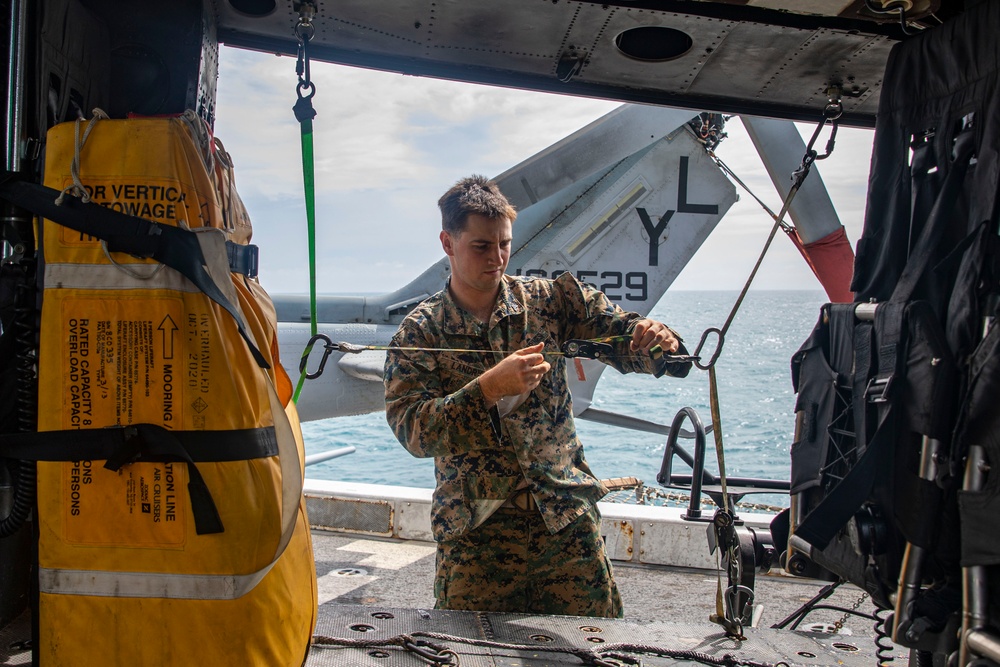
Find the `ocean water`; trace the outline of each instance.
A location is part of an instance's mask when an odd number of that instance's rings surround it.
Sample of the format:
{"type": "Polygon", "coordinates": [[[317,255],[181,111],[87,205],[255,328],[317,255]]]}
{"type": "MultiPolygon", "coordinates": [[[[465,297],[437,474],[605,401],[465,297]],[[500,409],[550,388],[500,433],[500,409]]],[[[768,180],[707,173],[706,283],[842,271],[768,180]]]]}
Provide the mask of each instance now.
{"type": "MultiPolygon", "coordinates": [[[[727,476],[787,480],[789,476],[789,451],[793,438],[795,397],[790,380],[790,358],[812,330],[826,297],[821,291],[750,291],[728,332],[716,368],[727,476]]],[[[353,454],[309,467],[306,476],[313,478],[434,488],[432,460],[414,458],[397,443],[381,413],[303,423],[307,454],[353,445],[357,450],[353,454]]],[[[594,407],[669,425],[680,407],[693,407],[706,425],[711,422],[708,373],[695,368],[683,379],[620,374],[609,368],[603,373],[594,394],[594,407]]],[[[635,476],[653,487],[661,464],[666,436],[623,429],[577,419],[577,429],[593,472],[600,478],[635,476]]],[[[739,296],[737,291],[682,291],[667,293],[650,314],[679,331],[692,354],[705,328],[721,328],[739,296]]],[[[773,494],[747,497],[748,501],[787,506],[787,497],[773,494]]],[[[709,434],[706,469],[718,474],[713,439],[709,434]]],[[[674,472],[688,472],[686,466],[675,458],[674,472]]],[[[706,344],[706,359],[714,348],[715,335],[706,344]]],[[[693,451],[693,440],[681,440],[681,446],[693,451]]],[[[690,421],[682,427],[691,430],[690,421]]]]}

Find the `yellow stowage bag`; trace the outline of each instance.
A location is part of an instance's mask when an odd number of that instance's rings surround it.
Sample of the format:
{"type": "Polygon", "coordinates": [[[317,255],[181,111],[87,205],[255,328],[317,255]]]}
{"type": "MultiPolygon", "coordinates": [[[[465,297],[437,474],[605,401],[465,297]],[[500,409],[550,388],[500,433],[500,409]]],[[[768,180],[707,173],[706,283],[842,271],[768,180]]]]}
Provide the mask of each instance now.
{"type": "MultiPolygon", "coordinates": [[[[236,320],[171,268],[118,253],[109,255],[98,241],[47,220],[43,224],[44,287],[39,358],[39,431],[89,429],[146,422],[177,431],[220,431],[275,426],[286,467],[282,475],[281,457],[198,464],[226,529],[219,534],[196,535],[187,488],[188,471],[185,463],[132,463],[115,472],[103,468],[104,460],[38,464],[40,600],[40,657],[42,665],[300,665],[304,660],[317,612],[315,570],[301,487],[303,448],[288,378],[277,361],[276,317],[270,299],[256,282],[234,272],[225,287],[244,316],[248,332],[272,367],[261,370],[237,330],[236,320]],[[282,491],[290,489],[292,512],[282,517],[282,491]],[[237,589],[248,580],[254,585],[246,594],[237,589]],[[284,524],[287,546],[280,550],[284,524]]],[[[79,178],[95,203],[154,221],[226,236],[239,244],[249,240],[249,220],[232,186],[228,156],[214,147],[200,122],[190,114],[177,119],[98,120],[80,152],[79,178]]],[[[74,124],[53,127],[47,138],[45,185],[61,190],[73,184],[74,124]]]]}

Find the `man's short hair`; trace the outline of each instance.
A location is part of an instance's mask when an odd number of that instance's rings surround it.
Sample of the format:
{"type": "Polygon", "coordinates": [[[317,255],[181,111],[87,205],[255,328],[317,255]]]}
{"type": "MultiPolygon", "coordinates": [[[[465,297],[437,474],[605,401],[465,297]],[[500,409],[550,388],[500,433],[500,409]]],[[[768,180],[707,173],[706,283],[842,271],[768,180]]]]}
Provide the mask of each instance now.
{"type": "Polygon", "coordinates": [[[447,191],[437,202],[442,214],[442,229],[451,234],[457,234],[463,232],[469,214],[478,214],[492,220],[509,219],[512,223],[516,218],[517,212],[502,193],[495,182],[482,175],[473,175],[460,180],[447,191]]]}

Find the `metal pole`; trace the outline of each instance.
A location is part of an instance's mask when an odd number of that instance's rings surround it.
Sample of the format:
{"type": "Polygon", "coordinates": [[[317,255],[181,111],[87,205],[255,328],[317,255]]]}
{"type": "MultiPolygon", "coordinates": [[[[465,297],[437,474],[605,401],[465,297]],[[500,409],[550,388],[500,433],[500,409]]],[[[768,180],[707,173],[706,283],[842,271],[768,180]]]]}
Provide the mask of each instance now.
{"type": "MultiPolygon", "coordinates": [[[[892,640],[897,643],[901,643],[899,635],[900,626],[907,627],[912,621],[911,614],[912,604],[916,599],[922,582],[921,571],[923,566],[926,550],[907,541],[904,552],[897,591],[897,595],[893,619],[892,640]]],[[[922,443],[919,475],[921,479],[933,482],[936,478],[938,471],[938,457],[943,446],[941,441],[924,436],[922,443]]],[[[911,641],[917,641],[915,636],[911,641]]]]}
{"type": "MultiPolygon", "coordinates": [[[[10,24],[6,79],[7,89],[4,107],[5,111],[2,121],[5,147],[5,169],[10,172],[17,172],[21,170],[22,145],[24,134],[24,92],[27,12],[27,2],[23,0],[11,0],[9,20],[10,24]]],[[[0,228],[9,225],[13,225],[24,220],[24,213],[9,203],[3,201],[0,205],[0,228]]],[[[6,259],[14,254],[14,250],[3,235],[4,240],[2,244],[2,258],[6,259]]]]}
{"type": "Polygon", "coordinates": [[[993,633],[987,630],[976,630],[969,633],[966,639],[970,651],[975,654],[986,658],[994,662],[1000,662],[1000,639],[993,633]]]}
{"type": "Polygon", "coordinates": [[[681,516],[685,519],[694,520],[701,518],[702,512],[700,508],[701,492],[703,483],[706,448],[705,432],[700,419],[696,412],[691,408],[684,408],[675,418],[674,423],[679,427],[685,415],[690,419],[696,435],[689,504],[687,512],[681,516]]]}
{"type": "Polygon", "coordinates": [[[329,460],[354,453],[356,449],[353,445],[316,454],[310,455],[305,457],[304,464],[306,467],[329,460]]]}
{"type": "Polygon", "coordinates": [[[25,38],[27,17],[27,3],[22,0],[12,0],[10,8],[10,26],[7,77],[7,94],[4,119],[5,159],[5,170],[10,171],[19,171],[21,166],[21,146],[23,137],[24,117],[25,38]]]}
{"type": "MultiPolygon", "coordinates": [[[[970,661],[970,653],[984,655],[978,651],[983,648],[983,643],[976,640],[983,638],[988,621],[988,582],[986,568],[982,566],[962,567],[963,612],[958,655],[958,666],[963,667],[970,661]]],[[[979,492],[983,487],[990,467],[984,446],[979,445],[970,445],[968,451],[962,489],[967,492],[979,492]]],[[[984,340],[995,323],[992,316],[984,315],[983,319],[982,336],[984,340]]],[[[994,309],[990,308],[985,311],[991,314],[994,309]]],[[[992,648],[996,642],[990,642],[992,648]]]]}
{"type": "Polygon", "coordinates": [[[874,303],[859,303],[855,309],[855,317],[861,321],[874,321],[876,311],[878,304],[874,303]]]}
{"type": "MultiPolygon", "coordinates": [[[[987,580],[985,566],[970,566],[962,568],[963,611],[958,666],[963,667],[968,663],[971,644],[969,639],[972,634],[981,631],[987,624],[988,615],[987,594],[987,580]]],[[[989,466],[985,457],[985,449],[979,445],[973,445],[969,447],[963,486],[963,491],[976,492],[982,489],[989,466]]]]}

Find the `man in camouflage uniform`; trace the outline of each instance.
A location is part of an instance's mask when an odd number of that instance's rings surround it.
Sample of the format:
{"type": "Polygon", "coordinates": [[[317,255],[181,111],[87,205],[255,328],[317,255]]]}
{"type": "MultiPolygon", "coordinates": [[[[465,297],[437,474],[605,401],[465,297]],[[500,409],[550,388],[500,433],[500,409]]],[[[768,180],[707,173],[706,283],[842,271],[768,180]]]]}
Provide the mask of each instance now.
{"type": "Polygon", "coordinates": [[[598,290],[581,284],[567,271],[554,280],[505,276],[516,213],[493,181],[475,175],[457,182],[438,202],[444,223],[440,238],[453,270],[447,288],[423,302],[405,318],[387,353],[385,376],[387,419],[399,440],[416,457],[435,457],[436,482],[431,525],[438,545],[435,590],[437,608],[613,617],[622,616],[621,603],[601,537],[597,502],[609,491],[591,472],[575,430],[564,356],[556,354],[565,340],[625,336],[605,362],[621,371],[686,376],[691,364],[650,358],[652,347],[676,353],[681,343],[666,325],[622,310],[598,290]],[[447,348],[453,352],[392,348],[447,348]]]}

